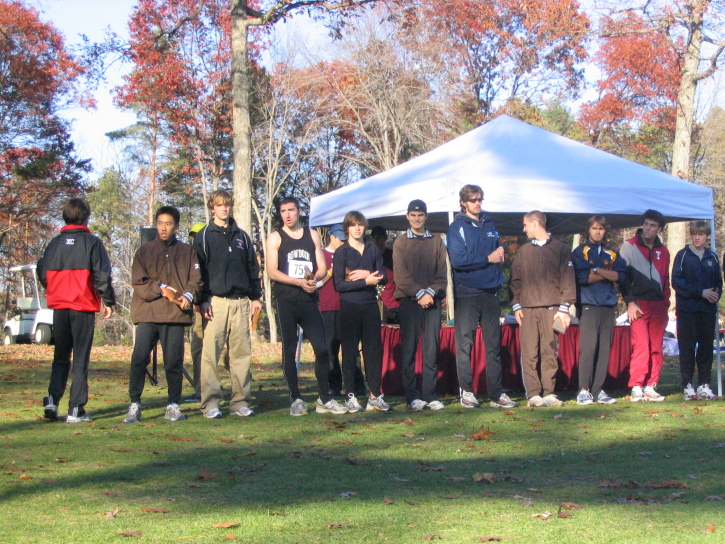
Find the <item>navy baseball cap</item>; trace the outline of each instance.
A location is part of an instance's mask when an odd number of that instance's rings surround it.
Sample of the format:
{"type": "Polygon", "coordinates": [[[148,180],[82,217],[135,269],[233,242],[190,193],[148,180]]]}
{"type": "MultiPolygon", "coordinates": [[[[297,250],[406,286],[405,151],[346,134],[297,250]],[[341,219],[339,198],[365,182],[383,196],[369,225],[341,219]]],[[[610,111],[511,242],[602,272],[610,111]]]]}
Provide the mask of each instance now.
{"type": "Polygon", "coordinates": [[[345,235],[344,230],[342,224],[335,224],[330,227],[330,233],[331,235],[335,235],[338,239],[342,241],[346,241],[347,240],[347,236],[345,235]]]}
{"type": "Polygon", "coordinates": [[[427,206],[425,202],[419,199],[417,199],[410,202],[408,206],[408,212],[415,211],[421,211],[425,214],[427,214],[427,206]]]}

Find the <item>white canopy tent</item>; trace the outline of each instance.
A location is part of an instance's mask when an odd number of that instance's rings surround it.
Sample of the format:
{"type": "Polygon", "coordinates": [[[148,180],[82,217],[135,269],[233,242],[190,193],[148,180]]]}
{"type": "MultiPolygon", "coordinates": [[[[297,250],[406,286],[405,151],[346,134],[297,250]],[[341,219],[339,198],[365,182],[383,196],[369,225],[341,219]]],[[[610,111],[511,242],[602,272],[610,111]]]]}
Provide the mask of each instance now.
{"type": "MultiPolygon", "coordinates": [[[[585,145],[502,114],[489,122],[423,155],[369,178],[312,199],[310,211],[310,226],[323,226],[341,222],[346,212],[353,210],[361,211],[373,225],[379,224],[394,230],[404,230],[407,226],[405,215],[410,199],[422,199],[427,203],[429,216],[427,225],[431,230],[445,232],[454,212],[459,211],[458,193],[463,184],[477,184],[484,190],[483,208],[492,216],[501,235],[521,233],[523,214],[535,209],[547,213],[549,229],[556,234],[579,233],[592,214],[604,214],[614,228],[640,225],[642,212],[651,208],[663,213],[667,221],[702,219],[711,221],[714,234],[714,219],[712,190],[585,145]]],[[[718,395],[722,396],[722,369],[719,350],[717,356],[718,395]]]]}
{"type": "Polygon", "coordinates": [[[593,148],[501,114],[493,120],[423,155],[369,178],[311,199],[310,226],[321,226],[341,222],[346,212],[354,209],[363,213],[372,223],[399,230],[406,228],[405,214],[409,200],[420,198],[427,203],[429,213],[428,228],[444,233],[449,223],[449,212],[459,211],[458,192],[463,185],[470,183],[483,187],[485,200],[483,207],[493,218],[501,234],[517,234],[521,232],[522,214],[537,209],[547,213],[550,228],[557,234],[580,232],[589,216],[595,213],[603,213],[614,227],[634,226],[640,224],[642,212],[649,208],[660,210],[668,221],[695,219],[713,219],[712,190],[593,148]]]}

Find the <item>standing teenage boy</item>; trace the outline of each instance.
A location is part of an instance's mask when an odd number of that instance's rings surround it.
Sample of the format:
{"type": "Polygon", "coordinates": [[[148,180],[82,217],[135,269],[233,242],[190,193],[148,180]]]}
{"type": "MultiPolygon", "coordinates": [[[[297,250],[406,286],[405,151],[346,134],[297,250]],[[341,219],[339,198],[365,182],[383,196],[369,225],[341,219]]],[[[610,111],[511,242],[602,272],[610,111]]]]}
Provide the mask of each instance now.
{"type": "Polygon", "coordinates": [[[579,287],[579,302],[581,313],[579,325],[580,353],[578,372],[580,392],[577,397],[577,404],[584,405],[597,404],[613,404],[617,401],[609,396],[602,390],[607,374],[610,350],[615,321],[615,310],[618,300],[615,284],[621,283],[626,278],[626,264],[617,251],[603,245],[610,226],[602,215],[594,215],[589,220],[587,226],[587,240],[573,251],[572,258],[579,287]]]}
{"type": "Polygon", "coordinates": [[[557,335],[554,328],[558,320],[560,328],[566,329],[570,323],[569,306],[576,302],[576,283],[574,270],[571,260],[571,251],[564,243],[554,238],[546,231],[546,217],[541,211],[532,211],[524,216],[524,231],[531,242],[521,246],[512,266],[510,288],[513,294],[512,303],[515,317],[520,326],[523,378],[529,407],[562,406],[563,402],[554,395],[555,377],[558,368],[557,353],[557,335]]]}
{"type": "Polygon", "coordinates": [[[668,312],[670,295],[669,276],[670,255],[666,247],[658,237],[665,225],[663,214],[655,210],[647,210],[644,214],[642,228],[638,229],[635,236],[623,243],[619,253],[627,264],[627,278],[622,285],[624,299],[627,304],[627,312],[631,327],[632,353],[630,367],[631,402],[652,401],[664,401],[665,397],[656,391],[663,361],[663,336],[668,320],[668,312]]]}
{"type": "Polygon", "coordinates": [[[395,296],[399,303],[399,312],[402,355],[401,362],[406,401],[410,410],[419,411],[426,407],[439,411],[445,407],[436,397],[437,358],[440,340],[441,308],[447,285],[446,250],[440,236],[431,234],[425,227],[427,216],[427,204],[421,200],[413,200],[408,204],[407,218],[410,225],[405,234],[397,237],[394,242],[393,253],[396,284],[395,296]],[[415,371],[415,357],[422,330],[423,361],[422,389],[418,389],[415,371]]]}
{"type": "Polygon", "coordinates": [[[493,220],[482,210],[483,192],[478,185],[465,185],[459,193],[461,211],[448,228],[446,243],[452,269],[455,301],[455,321],[456,361],[461,405],[469,409],[480,406],[474,392],[470,357],[477,327],[481,326],[486,353],[486,386],[492,408],[510,408],[519,406],[503,392],[500,347],[501,342],[499,289],[505,278],[501,268],[504,258],[504,250],[493,220]]]}
{"type": "Polygon", "coordinates": [[[87,226],[91,211],[87,202],[79,198],[72,198],[63,205],[62,214],[65,224],[60,234],[51,240],[37,265],[38,278],[45,289],[48,307],[53,309],[53,329],[55,344],[48,395],[43,399],[45,419],[58,420],[57,409],[66,388],[71,365],[71,352],[73,357],[73,379],[71,385],[67,423],[91,422],[91,416],[86,413],[85,406],[88,400],[88,368],[94,331],[95,313],[104,305],[103,316],[106,320],[112,315],[115,302],[115,296],[111,281],[111,265],[104,246],[100,239],[91,234],[87,226]]]}
{"type": "Polygon", "coordinates": [[[676,293],[677,337],[680,354],[680,366],[684,400],[712,400],[716,398],[709,385],[712,376],[713,354],[713,346],[717,316],[717,303],[722,293],[722,280],[719,263],[716,255],[706,247],[711,231],[709,222],[697,221],[690,224],[691,243],[677,253],[674,261],[672,273],[672,285],[676,293]],[[698,380],[697,391],[692,384],[695,368],[697,368],[698,380]]]}
{"type": "Polygon", "coordinates": [[[144,389],[146,369],[150,361],[150,353],[160,339],[162,346],[165,372],[168,386],[168,401],[165,416],[165,420],[176,421],[186,419],[179,408],[182,390],[185,328],[192,323],[194,301],[201,286],[201,280],[197,256],[192,246],[179,241],[176,237],[180,219],[179,210],[171,206],[163,206],[155,213],[157,237],[139,248],[134,257],[132,268],[132,283],[134,291],[131,306],[131,318],[136,327],[134,348],[131,360],[129,387],[130,404],[124,422],[133,423],[141,420],[141,397],[144,389]]]}
{"type": "Polygon", "coordinates": [[[297,325],[301,327],[313,348],[315,356],[315,373],[317,380],[318,396],[315,409],[318,413],[345,414],[348,410],[331,397],[329,389],[329,361],[324,322],[318,305],[317,282],[327,275],[327,270],[318,232],[302,226],[299,220],[299,203],[295,198],[287,197],[280,201],[278,211],[284,226],[269,234],[266,245],[267,272],[274,285],[274,295],[282,339],[283,359],[283,371],[288,386],[291,405],[290,415],[297,416],[307,415],[307,406],[300,393],[295,357],[298,341],[297,325]]]}
{"type": "Polygon", "coordinates": [[[251,399],[251,364],[250,311],[260,311],[262,294],[258,260],[249,235],[238,227],[231,215],[234,199],[228,191],[216,190],[209,196],[208,205],[214,219],[196,235],[193,246],[198,256],[203,284],[201,298],[201,313],[205,321],[202,354],[201,383],[201,410],[207,419],[222,418],[220,407],[223,397],[218,371],[218,364],[224,345],[228,345],[232,395],[230,402],[230,414],[239,417],[246,417],[255,414],[249,406],[251,399]]]}

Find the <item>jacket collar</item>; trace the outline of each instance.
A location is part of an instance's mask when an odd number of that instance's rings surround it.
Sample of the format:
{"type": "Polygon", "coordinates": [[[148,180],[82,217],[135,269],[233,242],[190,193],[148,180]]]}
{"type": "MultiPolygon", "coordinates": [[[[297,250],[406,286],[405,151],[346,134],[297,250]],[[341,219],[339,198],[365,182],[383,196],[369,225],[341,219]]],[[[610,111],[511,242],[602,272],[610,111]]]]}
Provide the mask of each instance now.
{"type": "Polygon", "coordinates": [[[91,232],[87,226],[83,225],[65,225],[65,226],[61,228],[61,233],[74,230],[80,230],[89,233],[91,232]]]}

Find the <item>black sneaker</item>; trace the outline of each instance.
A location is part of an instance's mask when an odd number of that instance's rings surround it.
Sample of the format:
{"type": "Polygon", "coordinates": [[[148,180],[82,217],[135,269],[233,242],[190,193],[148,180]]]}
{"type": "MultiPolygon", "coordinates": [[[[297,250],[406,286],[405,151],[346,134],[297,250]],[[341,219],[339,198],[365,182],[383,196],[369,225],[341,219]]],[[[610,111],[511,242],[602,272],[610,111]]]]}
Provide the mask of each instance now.
{"type": "Polygon", "coordinates": [[[65,422],[70,423],[76,423],[89,422],[93,420],[90,415],[86,413],[84,407],[74,407],[69,409],[69,412],[65,422]]]}
{"type": "Polygon", "coordinates": [[[44,413],[44,417],[49,420],[54,421],[58,421],[57,405],[56,405],[53,397],[49,395],[48,397],[43,397],[44,413]]]}

